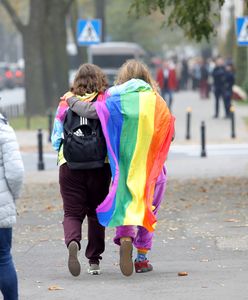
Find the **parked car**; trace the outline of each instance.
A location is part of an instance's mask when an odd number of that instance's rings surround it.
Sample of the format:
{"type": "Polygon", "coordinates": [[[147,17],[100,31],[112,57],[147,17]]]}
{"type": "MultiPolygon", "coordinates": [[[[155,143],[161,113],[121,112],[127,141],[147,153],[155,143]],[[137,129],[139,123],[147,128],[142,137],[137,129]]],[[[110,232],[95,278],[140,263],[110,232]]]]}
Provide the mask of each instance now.
{"type": "Polygon", "coordinates": [[[11,89],[15,87],[15,80],[13,71],[9,64],[3,62],[1,63],[0,64],[0,68],[1,84],[2,88],[7,88],[11,89]]]}
{"type": "Polygon", "coordinates": [[[14,78],[15,86],[19,87],[23,87],[24,85],[24,72],[20,67],[16,67],[18,68],[15,68],[14,73],[14,78]]]}
{"type": "Polygon", "coordinates": [[[0,68],[0,90],[4,89],[5,85],[4,87],[4,70],[0,68]]]}
{"type": "Polygon", "coordinates": [[[13,89],[15,86],[15,80],[13,71],[7,66],[5,69],[4,75],[5,85],[6,88],[13,89]]]}

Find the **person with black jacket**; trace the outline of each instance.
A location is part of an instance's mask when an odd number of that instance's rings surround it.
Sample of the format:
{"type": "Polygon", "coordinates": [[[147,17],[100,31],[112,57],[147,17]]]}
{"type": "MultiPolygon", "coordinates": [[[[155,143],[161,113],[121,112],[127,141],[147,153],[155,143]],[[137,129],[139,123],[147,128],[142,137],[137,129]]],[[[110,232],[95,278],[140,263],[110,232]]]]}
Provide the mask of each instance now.
{"type": "Polygon", "coordinates": [[[228,62],[226,65],[225,70],[224,83],[223,94],[225,110],[225,118],[230,118],[230,111],[232,95],[232,90],[235,80],[234,72],[234,68],[232,62],[228,62]]]}
{"type": "Polygon", "coordinates": [[[220,56],[216,61],[216,65],[212,72],[213,80],[213,84],[215,99],[215,111],[214,118],[218,118],[219,116],[219,102],[222,97],[223,101],[224,101],[224,96],[223,94],[224,90],[225,72],[226,72],[223,59],[220,56]]]}

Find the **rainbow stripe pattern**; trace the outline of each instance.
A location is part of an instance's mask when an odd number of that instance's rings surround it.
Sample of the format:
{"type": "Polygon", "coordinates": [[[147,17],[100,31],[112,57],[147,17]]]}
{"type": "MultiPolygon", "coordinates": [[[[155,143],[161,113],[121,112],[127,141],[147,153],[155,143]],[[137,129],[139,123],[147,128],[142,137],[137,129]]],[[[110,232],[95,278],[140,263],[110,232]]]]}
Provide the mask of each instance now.
{"type": "Polygon", "coordinates": [[[153,231],[156,223],[156,219],[152,211],[152,204],[155,185],[157,178],[161,171],[166,158],[174,131],[174,118],[171,114],[164,100],[156,93],[152,89],[150,85],[139,79],[133,79],[123,84],[112,87],[103,95],[99,96],[95,104],[96,108],[106,140],[108,151],[108,155],[111,167],[113,182],[109,193],[105,199],[97,208],[97,215],[100,223],[104,226],[114,227],[124,225],[140,225],[145,227],[149,231],[153,231]]]}

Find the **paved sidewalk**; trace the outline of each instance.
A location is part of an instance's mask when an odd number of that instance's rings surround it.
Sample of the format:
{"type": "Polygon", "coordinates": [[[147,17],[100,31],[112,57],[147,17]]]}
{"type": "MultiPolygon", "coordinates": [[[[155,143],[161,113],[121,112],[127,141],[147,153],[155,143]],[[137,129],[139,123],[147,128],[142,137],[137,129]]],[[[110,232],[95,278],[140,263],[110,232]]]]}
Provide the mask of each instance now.
{"type": "Polygon", "coordinates": [[[229,119],[223,119],[224,113],[223,103],[220,101],[220,117],[217,119],[213,119],[214,111],[214,100],[213,95],[208,99],[200,99],[198,93],[190,91],[185,92],[180,92],[175,95],[175,100],[172,107],[172,111],[176,117],[176,137],[175,144],[200,144],[200,126],[202,121],[204,121],[206,125],[206,142],[211,144],[214,143],[247,143],[248,139],[248,128],[244,122],[244,117],[248,117],[248,105],[241,105],[236,102],[232,102],[235,108],[236,132],[236,139],[231,139],[231,123],[229,119]],[[191,139],[186,141],[186,112],[188,107],[192,108],[191,135],[191,139]]]}

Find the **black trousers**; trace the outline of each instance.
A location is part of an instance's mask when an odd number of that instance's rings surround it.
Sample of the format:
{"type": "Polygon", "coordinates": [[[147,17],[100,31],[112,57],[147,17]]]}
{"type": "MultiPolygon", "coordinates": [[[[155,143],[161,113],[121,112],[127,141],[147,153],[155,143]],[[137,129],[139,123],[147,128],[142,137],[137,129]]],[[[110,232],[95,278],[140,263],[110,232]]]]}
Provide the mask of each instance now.
{"type": "Polygon", "coordinates": [[[214,116],[217,117],[219,116],[219,103],[221,98],[223,98],[222,91],[218,89],[215,89],[214,93],[215,97],[215,112],[214,116]]]}

